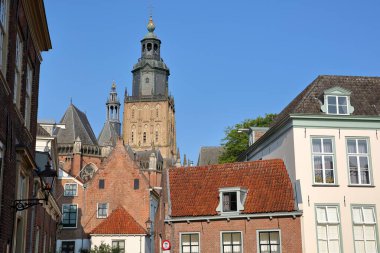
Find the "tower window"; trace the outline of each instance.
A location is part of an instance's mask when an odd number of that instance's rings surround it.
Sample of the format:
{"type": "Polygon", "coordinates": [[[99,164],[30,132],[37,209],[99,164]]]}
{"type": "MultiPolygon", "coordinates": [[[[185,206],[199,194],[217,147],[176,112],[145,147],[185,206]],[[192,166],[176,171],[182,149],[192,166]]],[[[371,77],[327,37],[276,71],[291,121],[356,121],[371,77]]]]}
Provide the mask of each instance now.
{"type": "Polygon", "coordinates": [[[156,108],[156,116],[158,119],[159,115],[159,110],[160,109],[156,108]]]}
{"type": "Polygon", "coordinates": [[[134,132],[132,130],[131,135],[131,141],[133,144],[134,140],[134,132]]]}
{"type": "Polygon", "coordinates": [[[150,51],[152,50],[152,45],[153,44],[149,43],[147,45],[147,50],[150,51]]]}
{"type": "Polygon", "coordinates": [[[146,132],[144,132],[143,135],[143,143],[146,143],[146,132]]]}
{"type": "Polygon", "coordinates": [[[145,81],[147,83],[149,83],[150,79],[149,81],[149,78],[146,78],[145,81]]]}
{"type": "Polygon", "coordinates": [[[142,51],[145,52],[145,44],[143,44],[142,47],[142,51]]]}
{"type": "Polygon", "coordinates": [[[133,119],[135,116],[135,111],[136,110],[132,109],[131,116],[133,119]]]}
{"type": "Polygon", "coordinates": [[[154,51],[156,52],[158,49],[158,45],[156,44],[154,44],[154,51]]]}
{"type": "Polygon", "coordinates": [[[159,136],[158,131],[159,130],[156,130],[155,135],[155,141],[158,142],[158,136],[159,138],[158,134],[159,136]]]}

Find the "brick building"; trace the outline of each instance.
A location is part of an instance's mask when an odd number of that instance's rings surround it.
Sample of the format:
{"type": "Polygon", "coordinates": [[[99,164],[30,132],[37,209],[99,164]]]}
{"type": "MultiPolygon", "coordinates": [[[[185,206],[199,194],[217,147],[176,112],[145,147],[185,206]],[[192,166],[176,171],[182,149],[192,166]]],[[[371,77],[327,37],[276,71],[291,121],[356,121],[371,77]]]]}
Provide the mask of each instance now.
{"type": "Polygon", "coordinates": [[[219,252],[223,253],[264,252],[298,253],[302,251],[300,212],[295,209],[295,205],[292,186],[284,164],[280,159],[263,161],[192,167],[186,167],[169,169],[163,184],[163,189],[157,220],[165,222],[156,224],[156,242],[159,246],[163,240],[169,240],[171,244],[170,252],[175,253],[195,252],[212,253],[219,252]]]}
{"type": "Polygon", "coordinates": [[[15,199],[26,199],[33,198],[34,173],[37,168],[35,161],[35,146],[37,127],[37,115],[40,66],[42,61],[41,52],[51,49],[51,43],[45,13],[43,0],[30,1],[22,0],[0,0],[0,133],[0,252],[32,252],[35,231],[32,222],[32,212],[28,209],[16,212],[13,207],[15,199]]]}

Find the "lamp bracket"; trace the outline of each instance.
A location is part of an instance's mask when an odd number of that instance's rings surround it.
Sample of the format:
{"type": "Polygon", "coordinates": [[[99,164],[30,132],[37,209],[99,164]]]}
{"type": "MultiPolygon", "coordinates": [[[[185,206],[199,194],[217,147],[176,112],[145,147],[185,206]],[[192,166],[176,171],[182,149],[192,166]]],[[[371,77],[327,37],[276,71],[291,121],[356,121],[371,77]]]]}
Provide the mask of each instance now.
{"type": "Polygon", "coordinates": [[[33,206],[40,205],[44,204],[39,201],[46,201],[46,199],[44,198],[42,199],[22,199],[16,200],[14,201],[14,205],[11,206],[17,210],[15,211],[22,211],[33,206]]]}

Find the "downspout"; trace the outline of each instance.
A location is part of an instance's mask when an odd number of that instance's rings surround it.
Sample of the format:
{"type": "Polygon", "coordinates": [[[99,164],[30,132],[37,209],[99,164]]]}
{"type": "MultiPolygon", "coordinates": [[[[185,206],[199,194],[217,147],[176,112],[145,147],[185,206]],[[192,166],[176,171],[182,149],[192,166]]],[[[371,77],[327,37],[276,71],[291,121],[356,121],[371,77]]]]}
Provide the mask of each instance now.
{"type": "Polygon", "coordinates": [[[142,247],[142,238],[141,240],[142,236],[140,236],[140,248],[139,253],[141,253],[142,247]]]}

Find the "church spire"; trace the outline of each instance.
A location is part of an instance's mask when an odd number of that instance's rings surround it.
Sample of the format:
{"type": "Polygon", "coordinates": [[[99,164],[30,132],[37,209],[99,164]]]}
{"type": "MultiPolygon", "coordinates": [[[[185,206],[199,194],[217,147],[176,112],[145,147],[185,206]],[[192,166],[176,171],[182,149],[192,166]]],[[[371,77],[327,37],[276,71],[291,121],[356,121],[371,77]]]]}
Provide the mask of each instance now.
{"type": "Polygon", "coordinates": [[[119,116],[120,112],[120,104],[119,100],[117,96],[116,85],[115,81],[113,81],[109,95],[109,96],[106,103],[107,113],[107,121],[109,121],[113,126],[119,135],[120,137],[120,120],[119,116]]]}

